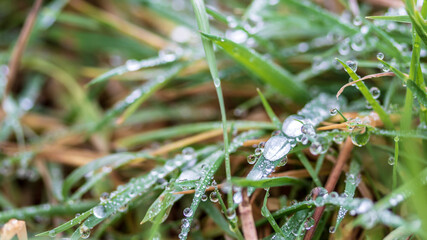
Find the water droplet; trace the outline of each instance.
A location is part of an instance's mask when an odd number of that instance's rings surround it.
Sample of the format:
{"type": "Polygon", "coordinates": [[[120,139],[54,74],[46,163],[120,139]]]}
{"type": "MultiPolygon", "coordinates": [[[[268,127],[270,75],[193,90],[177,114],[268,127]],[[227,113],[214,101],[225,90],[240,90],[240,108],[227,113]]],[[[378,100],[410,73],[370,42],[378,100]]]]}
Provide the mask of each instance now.
{"type": "Polygon", "coordinates": [[[335,233],[336,230],[334,226],[331,226],[329,229],[330,234],[331,233],[335,233]]]}
{"type": "Polygon", "coordinates": [[[277,167],[281,167],[286,165],[288,161],[287,155],[286,157],[285,155],[280,161],[278,165],[277,166],[277,167]]]}
{"type": "Polygon", "coordinates": [[[221,83],[220,79],[219,78],[215,78],[213,81],[216,88],[220,87],[221,83]]]}
{"type": "Polygon", "coordinates": [[[191,30],[184,26],[177,26],[172,30],[170,34],[170,38],[174,41],[181,43],[189,42],[193,36],[191,30]]]}
{"type": "Polygon", "coordinates": [[[336,108],[331,108],[330,110],[330,114],[331,116],[335,116],[337,113],[338,112],[336,108]]]}
{"type": "Polygon", "coordinates": [[[362,20],[361,16],[355,16],[353,20],[353,24],[356,26],[360,26],[362,24],[362,20]]]}
{"type": "Polygon", "coordinates": [[[305,42],[301,42],[303,43],[299,43],[297,47],[298,51],[301,53],[307,52],[309,49],[309,44],[305,42]]]}
{"type": "Polygon", "coordinates": [[[392,156],[391,155],[388,159],[388,164],[390,165],[394,165],[395,163],[395,158],[392,156]]]}
{"type": "Polygon", "coordinates": [[[206,194],[204,194],[201,196],[201,200],[204,202],[207,201],[208,198],[206,194]]]}
{"type": "Polygon", "coordinates": [[[265,142],[261,142],[258,144],[258,148],[262,148],[261,149],[265,148],[265,142]]]}
{"type": "Polygon", "coordinates": [[[189,221],[187,220],[189,219],[184,218],[184,220],[183,218],[181,222],[182,224],[183,229],[184,228],[188,228],[190,225],[189,221]]]}
{"type": "Polygon", "coordinates": [[[338,144],[341,144],[344,140],[344,136],[340,134],[338,134],[333,137],[333,141],[338,144]]]}
{"type": "Polygon", "coordinates": [[[209,197],[210,201],[215,203],[218,202],[219,198],[218,200],[218,196],[216,192],[211,192],[210,196],[209,197]]]}
{"type": "Polygon", "coordinates": [[[312,228],[314,226],[315,222],[314,218],[312,217],[310,217],[305,221],[304,226],[306,230],[308,230],[312,228]]]}
{"type": "Polygon", "coordinates": [[[140,67],[140,62],[134,59],[130,59],[126,61],[126,67],[128,71],[135,71],[139,69],[140,67]]]}
{"type": "Polygon", "coordinates": [[[344,39],[342,43],[339,46],[338,51],[340,55],[344,56],[349,54],[350,52],[350,41],[347,37],[347,39],[344,39]]]}
{"type": "Polygon", "coordinates": [[[364,50],[366,46],[366,42],[363,35],[361,34],[357,34],[352,38],[351,47],[353,50],[359,52],[364,50]]]}
{"type": "Polygon", "coordinates": [[[303,134],[301,130],[302,125],[303,127],[304,121],[305,120],[303,117],[296,115],[291,115],[283,122],[282,129],[283,133],[290,137],[296,137],[303,134]]]}
{"type": "Polygon", "coordinates": [[[356,61],[351,60],[347,60],[349,61],[346,61],[346,65],[354,72],[358,71],[357,70],[357,65],[358,65],[356,61]]]}
{"type": "Polygon", "coordinates": [[[329,194],[331,198],[336,198],[340,195],[336,192],[332,192],[329,194]]]}
{"type": "Polygon", "coordinates": [[[235,218],[236,216],[236,211],[234,209],[230,208],[228,209],[227,209],[226,213],[226,217],[230,220],[235,218]]]}
{"type": "Polygon", "coordinates": [[[301,139],[301,143],[304,145],[306,145],[308,143],[309,139],[307,136],[303,136],[301,139]]]}
{"type": "Polygon", "coordinates": [[[256,148],[255,151],[255,156],[259,156],[263,153],[263,149],[259,148],[256,148]]]}
{"type": "Polygon", "coordinates": [[[309,149],[312,154],[315,155],[326,153],[329,147],[329,142],[327,138],[325,137],[317,137],[312,143],[309,149]]]}
{"type": "Polygon", "coordinates": [[[100,195],[100,199],[101,203],[103,203],[107,201],[109,197],[109,193],[105,192],[100,195]]]}
{"type": "Polygon", "coordinates": [[[272,137],[266,142],[263,154],[266,159],[270,161],[275,161],[283,157],[290,151],[291,147],[290,142],[289,144],[288,138],[280,136],[276,136],[272,137]]]}
{"type": "Polygon", "coordinates": [[[231,30],[227,30],[225,34],[226,38],[227,38],[236,43],[240,44],[244,43],[247,40],[248,36],[246,32],[240,29],[229,29],[231,30]]]}
{"type": "Polygon", "coordinates": [[[80,237],[84,239],[85,239],[89,238],[90,234],[91,233],[89,228],[87,226],[83,225],[79,228],[80,235],[81,235],[80,237]]]}
{"type": "Polygon", "coordinates": [[[374,99],[378,99],[380,95],[381,91],[376,87],[372,87],[371,89],[370,87],[370,92],[372,95],[374,99]]]}
{"type": "Polygon", "coordinates": [[[305,124],[301,127],[301,132],[306,135],[310,136],[314,136],[316,133],[314,128],[312,124],[307,123],[305,124]]]}
{"type": "Polygon", "coordinates": [[[193,214],[193,210],[190,208],[185,208],[183,211],[183,215],[186,217],[191,217],[193,214]]]}
{"type": "Polygon", "coordinates": [[[126,212],[128,208],[128,205],[126,204],[118,208],[118,211],[121,212],[126,212]]]}
{"type": "Polygon", "coordinates": [[[94,206],[93,212],[94,216],[98,218],[103,218],[105,217],[107,213],[105,207],[103,205],[99,205],[95,207],[94,206]]]}
{"type": "Polygon", "coordinates": [[[380,53],[377,53],[376,57],[381,60],[385,59],[384,58],[384,54],[382,52],[378,52],[380,53]]]}
{"type": "Polygon", "coordinates": [[[357,127],[355,128],[354,128],[351,135],[351,139],[354,145],[361,147],[365,145],[369,142],[370,137],[370,133],[367,128],[363,128],[361,129],[357,127]]]}
{"type": "Polygon", "coordinates": [[[54,230],[50,230],[48,234],[49,234],[50,237],[55,237],[56,236],[56,232],[54,230]]]}
{"type": "Polygon", "coordinates": [[[240,204],[242,201],[242,195],[241,191],[236,192],[233,196],[233,200],[235,204],[240,204]]]}
{"type": "Polygon", "coordinates": [[[257,157],[253,154],[252,154],[247,157],[247,161],[249,164],[253,164],[257,161],[257,157]]]}

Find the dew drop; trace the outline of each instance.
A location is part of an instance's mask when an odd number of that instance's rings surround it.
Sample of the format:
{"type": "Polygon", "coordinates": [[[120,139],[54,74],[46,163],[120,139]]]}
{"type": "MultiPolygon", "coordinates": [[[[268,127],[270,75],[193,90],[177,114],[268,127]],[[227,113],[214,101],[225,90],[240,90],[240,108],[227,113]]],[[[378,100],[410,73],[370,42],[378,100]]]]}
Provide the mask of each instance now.
{"type": "Polygon", "coordinates": [[[347,62],[346,60],[346,65],[354,72],[358,71],[357,70],[357,62],[352,60],[348,60],[347,62]]]}
{"type": "Polygon", "coordinates": [[[392,156],[391,155],[388,159],[388,164],[390,165],[394,165],[395,161],[395,158],[392,156]]]}
{"type": "Polygon", "coordinates": [[[220,87],[221,83],[220,79],[219,78],[215,78],[213,81],[216,88],[220,87]]]}
{"type": "Polygon", "coordinates": [[[124,212],[127,211],[128,207],[128,205],[126,204],[118,208],[119,213],[120,212],[124,212]]]}
{"type": "Polygon", "coordinates": [[[370,87],[370,92],[374,99],[378,99],[380,95],[381,91],[376,87],[372,87],[371,89],[370,87]]]}
{"type": "Polygon", "coordinates": [[[362,20],[361,16],[355,16],[353,20],[353,24],[356,26],[360,26],[362,24],[362,20]]]}
{"type": "Polygon", "coordinates": [[[231,40],[236,43],[240,44],[245,42],[247,40],[248,36],[246,32],[240,29],[230,29],[232,30],[227,30],[225,34],[226,38],[230,39],[231,40]]]}
{"type": "Polygon", "coordinates": [[[314,136],[316,133],[314,128],[312,124],[307,123],[303,125],[302,124],[301,131],[302,133],[309,136],[314,136]]]}
{"type": "Polygon", "coordinates": [[[233,196],[233,200],[235,204],[240,204],[242,201],[242,195],[241,191],[236,192],[233,196]]]}
{"type": "Polygon", "coordinates": [[[104,206],[102,205],[97,205],[99,206],[94,207],[93,212],[94,216],[98,218],[104,218],[106,215],[106,210],[104,206]]]}
{"type": "Polygon", "coordinates": [[[50,230],[48,233],[49,236],[51,237],[55,237],[56,236],[56,232],[54,230],[50,230]]]}
{"type": "Polygon", "coordinates": [[[205,202],[205,200],[206,202],[208,198],[206,194],[203,194],[201,197],[201,201],[205,202]]]}
{"type": "Polygon", "coordinates": [[[331,116],[335,116],[337,113],[337,109],[335,108],[331,108],[330,110],[330,114],[331,116]]]}
{"type": "Polygon", "coordinates": [[[303,126],[304,122],[305,119],[303,117],[296,115],[291,115],[283,122],[282,129],[283,133],[290,137],[296,137],[302,135],[301,128],[303,126]]]}
{"type": "Polygon", "coordinates": [[[184,218],[184,220],[183,218],[181,222],[182,224],[183,229],[184,228],[188,228],[190,225],[189,221],[187,220],[189,219],[184,218]]]}
{"type": "Polygon", "coordinates": [[[385,59],[384,58],[384,54],[382,52],[378,52],[380,53],[377,53],[376,57],[381,60],[385,59]]]}
{"type": "Polygon", "coordinates": [[[193,214],[193,210],[190,208],[185,208],[183,211],[183,215],[186,217],[191,217],[193,214]]]}
{"type": "Polygon", "coordinates": [[[281,167],[286,165],[288,161],[287,155],[286,157],[285,155],[280,161],[278,165],[277,166],[277,167],[281,167]]]}
{"type": "Polygon", "coordinates": [[[250,164],[254,164],[257,160],[256,156],[253,154],[249,155],[247,158],[247,162],[250,164]]]}
{"type": "Polygon", "coordinates": [[[227,209],[226,213],[226,217],[230,220],[235,218],[236,216],[236,211],[234,209],[230,208],[228,209],[227,209]]]}
{"type": "Polygon", "coordinates": [[[255,151],[255,156],[259,156],[263,153],[263,149],[259,148],[256,148],[255,151]]]}
{"type": "Polygon", "coordinates": [[[331,233],[335,233],[336,230],[334,226],[331,226],[329,229],[330,234],[331,233]]]}
{"type": "Polygon", "coordinates": [[[128,71],[135,71],[139,69],[140,68],[140,64],[139,61],[138,61],[134,59],[130,59],[126,61],[126,67],[128,71]]]}
{"type": "Polygon", "coordinates": [[[314,225],[315,223],[315,221],[313,217],[311,217],[307,219],[304,224],[304,228],[307,230],[311,229],[314,225]]]}
{"type": "Polygon", "coordinates": [[[272,137],[266,142],[263,154],[266,159],[270,161],[275,161],[285,156],[290,151],[291,147],[290,142],[289,144],[288,138],[280,136],[276,136],[272,137]]]}
{"type": "Polygon", "coordinates": [[[89,238],[90,234],[91,233],[89,228],[87,226],[83,225],[79,228],[80,235],[81,235],[80,237],[84,239],[85,239],[89,238]]]}
{"type": "Polygon", "coordinates": [[[211,192],[210,196],[209,197],[210,201],[214,203],[218,202],[219,198],[218,200],[218,196],[216,192],[211,192]]]}
{"type": "Polygon", "coordinates": [[[105,192],[101,194],[100,197],[100,202],[103,203],[107,201],[109,197],[109,193],[105,192]]]}
{"type": "Polygon", "coordinates": [[[337,144],[339,144],[343,143],[344,139],[344,136],[340,134],[338,134],[333,137],[333,141],[337,144]]]}

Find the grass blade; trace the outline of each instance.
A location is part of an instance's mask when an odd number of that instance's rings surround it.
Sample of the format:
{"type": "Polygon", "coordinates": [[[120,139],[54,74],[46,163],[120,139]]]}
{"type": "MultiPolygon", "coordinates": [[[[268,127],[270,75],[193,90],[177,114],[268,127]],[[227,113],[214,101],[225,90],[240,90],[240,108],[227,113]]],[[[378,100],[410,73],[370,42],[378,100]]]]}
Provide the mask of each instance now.
{"type": "Polygon", "coordinates": [[[281,177],[269,178],[257,180],[252,180],[245,178],[232,177],[231,182],[232,184],[237,186],[244,187],[264,188],[275,187],[293,185],[297,185],[304,184],[304,181],[300,180],[296,178],[288,177],[281,177]]]}

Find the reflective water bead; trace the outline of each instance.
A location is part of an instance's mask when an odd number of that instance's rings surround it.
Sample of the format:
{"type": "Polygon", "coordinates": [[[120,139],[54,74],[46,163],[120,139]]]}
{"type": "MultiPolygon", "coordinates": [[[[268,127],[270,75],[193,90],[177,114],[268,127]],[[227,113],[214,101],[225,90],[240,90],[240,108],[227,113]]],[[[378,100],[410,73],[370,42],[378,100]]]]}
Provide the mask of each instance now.
{"type": "Polygon", "coordinates": [[[104,206],[102,205],[97,205],[99,206],[94,207],[93,212],[94,216],[98,218],[104,218],[106,215],[106,210],[104,206]]]}
{"type": "Polygon", "coordinates": [[[230,220],[235,218],[236,214],[236,211],[234,209],[230,208],[228,209],[227,209],[226,213],[226,217],[230,220]]]}
{"type": "Polygon", "coordinates": [[[357,65],[358,65],[356,61],[351,60],[347,60],[349,61],[346,61],[346,65],[354,72],[358,71],[357,70],[357,65]]]}
{"type": "Polygon", "coordinates": [[[395,158],[392,156],[391,155],[388,159],[388,164],[390,165],[394,165],[395,161],[395,158]]]}
{"type": "Polygon", "coordinates": [[[379,97],[381,92],[380,91],[377,87],[372,87],[371,89],[370,87],[370,92],[372,95],[374,99],[378,99],[379,97]]]}
{"type": "Polygon", "coordinates": [[[201,200],[204,202],[207,201],[208,198],[206,194],[204,194],[201,196],[201,200]]]}
{"type": "Polygon", "coordinates": [[[186,217],[191,217],[193,214],[193,210],[190,208],[185,208],[183,211],[183,215],[186,217]]]}
{"type": "Polygon", "coordinates": [[[189,221],[187,220],[189,219],[184,218],[184,220],[183,218],[181,222],[182,224],[183,229],[184,228],[188,228],[190,225],[189,221]]]}
{"type": "Polygon", "coordinates": [[[338,134],[333,137],[333,141],[338,144],[339,144],[343,143],[344,139],[344,136],[340,134],[338,134]]]}
{"type": "Polygon", "coordinates": [[[304,123],[304,118],[300,116],[296,115],[291,115],[283,122],[282,129],[283,133],[288,136],[293,138],[303,134],[301,131],[301,128],[304,123]]]}
{"type": "Polygon", "coordinates": [[[128,207],[128,205],[126,204],[121,206],[118,208],[119,213],[120,212],[123,212],[127,211],[128,207]]]}
{"type": "Polygon", "coordinates": [[[89,228],[87,226],[83,225],[79,228],[79,232],[81,236],[80,237],[84,239],[85,239],[89,238],[90,234],[91,233],[89,228]]]}
{"type": "Polygon", "coordinates": [[[308,124],[304,124],[301,128],[302,133],[309,136],[312,136],[316,134],[315,130],[312,124],[306,123],[308,124]]]}
{"type": "Polygon", "coordinates": [[[225,34],[226,38],[227,38],[234,42],[239,44],[243,43],[247,40],[248,36],[248,34],[244,31],[240,29],[230,29],[232,30],[227,30],[225,34]]]}
{"type": "Polygon", "coordinates": [[[276,136],[280,135],[281,130],[280,132],[280,130],[277,130],[273,132],[271,136],[276,136]]]}
{"type": "Polygon", "coordinates": [[[272,137],[266,142],[263,154],[266,159],[270,161],[275,161],[285,156],[290,151],[291,147],[290,142],[289,144],[288,138],[280,136],[276,136],[272,137]]]}
{"type": "Polygon", "coordinates": [[[336,192],[332,192],[329,194],[331,198],[336,198],[340,195],[336,192]]]}
{"type": "Polygon", "coordinates": [[[330,234],[331,233],[335,233],[336,230],[334,226],[331,226],[329,229],[330,234]]]}
{"type": "Polygon", "coordinates": [[[301,140],[301,142],[304,146],[305,145],[308,143],[309,139],[307,136],[303,136],[301,140]]]}
{"type": "Polygon", "coordinates": [[[236,192],[233,196],[233,202],[236,204],[240,204],[242,201],[242,195],[241,191],[236,192]]]}
{"type": "Polygon", "coordinates": [[[211,192],[210,196],[209,197],[210,201],[215,203],[218,202],[219,198],[218,200],[218,196],[216,192],[211,192]]]}
{"type": "Polygon", "coordinates": [[[138,61],[134,59],[130,59],[126,61],[126,67],[128,71],[135,71],[139,69],[140,68],[140,64],[139,61],[138,61]]]}
{"type": "Polygon", "coordinates": [[[255,163],[257,159],[255,155],[253,154],[249,155],[247,158],[247,162],[250,164],[254,164],[255,163]]]}
{"type": "Polygon", "coordinates": [[[55,237],[56,236],[56,232],[54,230],[50,230],[48,233],[49,236],[51,237],[55,237]]]}
{"type": "Polygon", "coordinates": [[[362,23],[362,18],[359,16],[355,16],[353,20],[353,24],[356,26],[360,26],[362,23]]]}
{"type": "Polygon", "coordinates": [[[385,59],[384,58],[384,54],[382,52],[378,52],[380,53],[377,53],[376,57],[381,60],[385,59]]]}
{"type": "Polygon", "coordinates": [[[315,221],[313,217],[309,217],[305,222],[304,224],[304,228],[307,230],[311,229],[313,227],[315,223],[315,221]]]}
{"type": "Polygon", "coordinates": [[[260,156],[263,152],[263,149],[259,148],[256,148],[255,150],[255,154],[256,156],[260,156]]]}
{"type": "Polygon", "coordinates": [[[288,160],[287,156],[286,156],[282,158],[277,166],[277,167],[281,167],[287,164],[288,160]]]}
{"type": "Polygon", "coordinates": [[[330,110],[330,114],[331,116],[335,116],[337,113],[338,112],[336,108],[331,108],[330,110]]]}
{"type": "Polygon", "coordinates": [[[105,192],[100,195],[100,199],[101,203],[103,203],[108,200],[109,196],[109,193],[105,192]]]}
{"type": "Polygon", "coordinates": [[[265,146],[265,142],[261,142],[258,144],[258,148],[264,148],[265,146]]]}
{"type": "Polygon", "coordinates": [[[323,137],[317,137],[312,143],[309,149],[312,154],[315,155],[326,153],[329,147],[329,143],[327,138],[323,137]]]}

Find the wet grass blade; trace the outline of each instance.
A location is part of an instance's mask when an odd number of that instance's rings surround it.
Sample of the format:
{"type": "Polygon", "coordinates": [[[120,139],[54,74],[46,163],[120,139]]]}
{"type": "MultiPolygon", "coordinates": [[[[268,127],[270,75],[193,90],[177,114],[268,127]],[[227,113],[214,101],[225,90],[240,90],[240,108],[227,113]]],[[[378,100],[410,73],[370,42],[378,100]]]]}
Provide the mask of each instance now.
{"type": "Polygon", "coordinates": [[[317,187],[322,187],[322,184],[312,166],[306,157],[302,152],[297,152],[296,154],[305,168],[308,172],[312,178],[317,187]]]}
{"type": "Polygon", "coordinates": [[[157,66],[173,62],[174,61],[179,57],[174,55],[170,55],[166,57],[163,56],[151,58],[138,61],[136,60],[127,60],[130,61],[134,61],[132,62],[127,62],[125,65],[117,67],[95,78],[86,85],[88,86],[92,86],[92,85],[106,81],[112,77],[117,75],[121,75],[128,72],[137,71],[141,69],[157,66]]]}
{"type": "Polygon", "coordinates": [[[366,17],[367,19],[380,20],[392,21],[406,23],[411,23],[411,20],[409,16],[407,15],[399,15],[397,16],[370,16],[366,17]]]}
{"type": "Polygon", "coordinates": [[[100,122],[96,124],[94,130],[98,130],[102,128],[106,125],[110,123],[112,119],[123,113],[121,117],[118,121],[122,122],[140,106],[140,105],[157,91],[166,85],[170,81],[183,69],[184,65],[176,65],[169,69],[163,74],[159,76],[154,79],[150,80],[134,90],[123,100],[117,103],[113,108],[108,111],[100,122]]]}
{"type": "Polygon", "coordinates": [[[302,84],[294,80],[294,78],[290,73],[271,61],[263,57],[258,53],[251,49],[227,39],[205,33],[202,33],[203,37],[212,41],[219,46],[228,54],[252,73],[275,88],[276,90],[298,102],[302,103],[307,101],[309,97],[306,90],[302,84]]]}
{"type": "Polygon", "coordinates": [[[232,237],[236,238],[235,234],[234,232],[230,230],[230,226],[228,222],[217,208],[211,203],[207,202],[204,202],[200,204],[201,209],[203,209],[212,219],[226,234],[232,237]]]}
{"type": "Polygon", "coordinates": [[[262,215],[266,218],[276,233],[286,239],[286,235],[285,234],[279,226],[275,220],[271,213],[268,209],[267,205],[267,201],[269,196],[269,192],[267,191],[264,199],[263,206],[262,205],[261,211],[262,215]]]}
{"type": "MultiPolygon", "coordinates": [[[[366,85],[362,82],[356,82],[355,84],[358,86],[359,90],[368,102],[372,107],[374,111],[378,114],[383,123],[387,129],[393,129],[394,127],[392,122],[389,116],[385,111],[380,105],[377,100],[375,100],[366,85]]],[[[359,76],[346,64],[339,59],[337,59],[342,65],[353,80],[354,81],[358,80],[359,76]]]]}
{"type": "Polygon", "coordinates": [[[245,178],[233,177],[231,181],[232,184],[237,186],[244,187],[264,188],[275,187],[284,186],[295,185],[299,185],[304,184],[304,181],[300,180],[296,178],[288,177],[282,177],[268,178],[257,180],[252,180],[245,178]]]}
{"type": "MultiPolygon", "coordinates": [[[[347,174],[345,188],[344,193],[347,199],[348,198],[353,198],[357,187],[360,181],[360,177],[358,176],[360,171],[360,164],[354,159],[353,159],[350,165],[350,169],[348,173],[347,174]]],[[[340,207],[336,221],[335,225],[335,229],[337,229],[345,216],[347,212],[346,208],[340,207]]]]}
{"type": "MultiPolygon", "coordinates": [[[[212,178],[218,169],[221,165],[224,159],[224,151],[218,151],[209,156],[209,160],[208,168],[204,175],[200,180],[190,207],[192,214],[186,218],[188,220],[189,226],[181,228],[182,237],[183,235],[185,239],[188,235],[188,233],[196,211],[201,201],[201,197],[205,192],[207,186],[211,184],[212,178]]],[[[238,147],[242,146],[243,142],[250,139],[261,136],[263,132],[261,131],[249,131],[241,134],[234,139],[230,145],[230,153],[236,151],[238,147]]]]}

